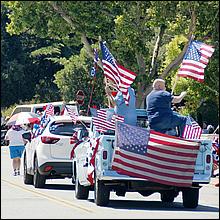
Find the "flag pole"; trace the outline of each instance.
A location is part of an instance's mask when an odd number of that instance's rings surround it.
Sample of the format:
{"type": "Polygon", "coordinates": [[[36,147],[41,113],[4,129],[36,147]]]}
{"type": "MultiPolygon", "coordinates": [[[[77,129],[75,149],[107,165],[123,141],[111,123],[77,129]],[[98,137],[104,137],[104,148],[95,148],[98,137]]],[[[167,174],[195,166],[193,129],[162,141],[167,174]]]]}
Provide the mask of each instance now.
{"type": "MultiPolygon", "coordinates": [[[[107,94],[108,103],[108,107],[112,106],[111,105],[110,98],[107,94]]],[[[102,42],[102,38],[103,37],[99,36],[99,46],[101,47],[100,44],[102,42]]],[[[104,78],[104,84],[107,85],[107,79],[105,75],[104,78]]],[[[100,48],[100,49],[101,49],[101,48],[100,48]]]]}
{"type": "MultiPolygon", "coordinates": [[[[175,80],[174,85],[173,85],[171,94],[172,96],[177,83],[177,81],[179,78],[178,74],[177,73],[175,80]]],[[[184,55],[185,57],[186,52],[187,52],[192,40],[193,40],[195,36],[194,37],[193,33],[188,43],[188,46],[184,55]]]]}
{"type": "Polygon", "coordinates": [[[216,133],[219,128],[219,124],[213,133],[214,135],[216,133]]]}
{"type": "Polygon", "coordinates": [[[87,111],[87,117],[89,112],[91,101],[92,101],[92,97],[94,89],[95,79],[96,81],[96,77],[95,75],[92,81],[92,87],[91,91],[90,98],[87,111]]]}
{"type": "Polygon", "coordinates": [[[175,81],[173,86],[172,89],[171,95],[173,95],[173,93],[177,83],[177,80],[180,78],[178,77],[180,76],[176,75],[175,81]]]}

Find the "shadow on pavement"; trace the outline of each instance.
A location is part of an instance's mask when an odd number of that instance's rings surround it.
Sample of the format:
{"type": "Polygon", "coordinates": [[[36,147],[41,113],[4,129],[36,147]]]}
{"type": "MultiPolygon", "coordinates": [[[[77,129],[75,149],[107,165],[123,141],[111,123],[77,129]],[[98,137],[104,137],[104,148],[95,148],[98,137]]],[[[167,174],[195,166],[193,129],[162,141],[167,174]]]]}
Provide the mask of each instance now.
{"type": "Polygon", "coordinates": [[[48,189],[59,190],[75,190],[75,185],[71,184],[73,185],[69,184],[70,185],[64,184],[45,184],[45,185],[44,189],[48,189]]]}
{"type": "MultiPolygon", "coordinates": [[[[188,211],[193,212],[191,211],[198,212],[219,212],[219,208],[208,206],[202,205],[198,205],[198,207],[194,209],[186,208],[184,208],[182,203],[180,202],[167,203],[163,203],[159,201],[149,201],[125,200],[110,200],[109,205],[105,207],[108,208],[123,209],[142,210],[152,210],[161,211],[159,210],[168,211],[188,211]]],[[[94,203],[94,200],[92,199],[87,200],[94,203]]]]}

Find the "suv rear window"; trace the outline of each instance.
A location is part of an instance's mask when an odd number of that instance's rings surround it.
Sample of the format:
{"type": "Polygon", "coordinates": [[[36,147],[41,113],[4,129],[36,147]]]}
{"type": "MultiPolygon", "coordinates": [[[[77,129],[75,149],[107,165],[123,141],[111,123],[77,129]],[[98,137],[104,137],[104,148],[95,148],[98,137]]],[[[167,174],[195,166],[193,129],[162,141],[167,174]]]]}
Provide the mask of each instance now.
{"type": "MultiPolygon", "coordinates": [[[[74,132],[78,131],[79,130],[86,130],[85,126],[80,123],[74,124],[71,122],[56,122],[52,123],[49,129],[50,133],[57,135],[72,136],[74,132]]],[[[89,124],[85,125],[88,127],[89,127],[89,124]]]]}

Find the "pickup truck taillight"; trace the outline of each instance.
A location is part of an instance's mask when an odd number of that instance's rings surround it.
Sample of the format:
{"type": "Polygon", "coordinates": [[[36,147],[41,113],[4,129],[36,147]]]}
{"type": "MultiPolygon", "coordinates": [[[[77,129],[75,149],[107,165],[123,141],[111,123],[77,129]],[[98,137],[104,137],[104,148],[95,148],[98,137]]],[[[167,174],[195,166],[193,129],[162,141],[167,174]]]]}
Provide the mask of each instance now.
{"type": "Polygon", "coordinates": [[[41,139],[42,143],[49,144],[54,144],[56,143],[61,139],[59,138],[50,137],[46,136],[42,136],[41,139]]]}
{"type": "Polygon", "coordinates": [[[105,150],[103,150],[102,155],[104,160],[108,159],[107,158],[107,151],[105,150]]]}
{"type": "Polygon", "coordinates": [[[206,155],[206,163],[210,163],[211,161],[211,155],[206,155]]]}

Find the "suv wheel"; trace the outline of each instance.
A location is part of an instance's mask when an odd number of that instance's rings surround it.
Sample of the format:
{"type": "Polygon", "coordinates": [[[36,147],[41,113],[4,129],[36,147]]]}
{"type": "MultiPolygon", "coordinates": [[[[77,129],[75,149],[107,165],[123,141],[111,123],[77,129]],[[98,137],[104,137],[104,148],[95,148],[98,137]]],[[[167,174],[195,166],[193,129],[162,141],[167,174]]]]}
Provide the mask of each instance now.
{"type": "Polygon", "coordinates": [[[45,176],[41,175],[38,170],[38,166],[37,157],[35,157],[34,162],[34,175],[33,179],[34,187],[37,188],[43,188],[45,186],[45,182],[46,180],[45,176]]]}
{"type": "Polygon", "coordinates": [[[90,186],[84,186],[79,183],[79,180],[76,172],[75,190],[75,196],[77,199],[81,199],[84,200],[88,199],[90,186]]]}
{"type": "Polygon", "coordinates": [[[24,184],[33,184],[33,176],[27,173],[27,161],[26,154],[24,154],[23,166],[24,172],[23,181],[24,179],[24,184]]]}

